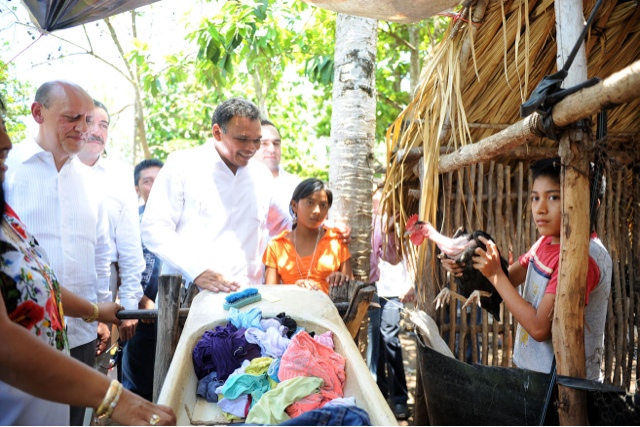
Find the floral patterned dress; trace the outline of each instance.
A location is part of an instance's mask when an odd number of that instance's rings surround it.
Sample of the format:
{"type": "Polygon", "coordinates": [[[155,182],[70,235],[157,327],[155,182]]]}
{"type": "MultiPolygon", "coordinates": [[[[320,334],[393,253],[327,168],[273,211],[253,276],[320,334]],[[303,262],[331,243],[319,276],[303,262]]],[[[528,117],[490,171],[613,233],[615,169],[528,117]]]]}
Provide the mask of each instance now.
{"type": "MultiPolygon", "coordinates": [[[[9,318],[14,322],[22,326],[49,345],[68,354],[68,345],[61,300],[60,286],[54,273],[49,266],[46,255],[33,236],[27,233],[25,227],[11,208],[7,206],[1,221],[0,238],[0,290],[9,318]]],[[[39,399],[24,393],[0,381],[0,425],[61,425],[68,424],[68,406],[39,399]]],[[[11,344],[6,342],[1,345],[11,344]]]]}

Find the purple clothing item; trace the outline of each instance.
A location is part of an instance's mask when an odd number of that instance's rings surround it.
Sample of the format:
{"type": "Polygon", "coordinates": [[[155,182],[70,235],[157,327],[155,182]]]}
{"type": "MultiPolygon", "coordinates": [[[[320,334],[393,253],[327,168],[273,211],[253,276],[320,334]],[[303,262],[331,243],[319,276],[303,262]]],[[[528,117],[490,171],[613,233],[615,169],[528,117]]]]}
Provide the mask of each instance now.
{"type": "Polygon", "coordinates": [[[245,337],[249,343],[253,343],[259,345],[262,356],[276,358],[280,358],[288,347],[291,340],[284,336],[282,336],[280,331],[274,327],[270,327],[264,332],[256,328],[248,328],[245,333],[245,337]]]}
{"type": "Polygon", "coordinates": [[[199,380],[214,371],[218,372],[218,380],[225,381],[234,370],[241,366],[243,360],[250,360],[260,356],[261,348],[255,344],[248,343],[244,336],[246,328],[237,329],[231,322],[224,326],[216,326],[214,330],[206,331],[203,336],[194,347],[192,356],[195,371],[199,380]]]}
{"type": "Polygon", "coordinates": [[[241,395],[236,399],[232,400],[223,398],[217,403],[222,411],[230,414],[235,416],[239,418],[245,418],[247,415],[246,410],[248,403],[249,395],[241,395]]]}

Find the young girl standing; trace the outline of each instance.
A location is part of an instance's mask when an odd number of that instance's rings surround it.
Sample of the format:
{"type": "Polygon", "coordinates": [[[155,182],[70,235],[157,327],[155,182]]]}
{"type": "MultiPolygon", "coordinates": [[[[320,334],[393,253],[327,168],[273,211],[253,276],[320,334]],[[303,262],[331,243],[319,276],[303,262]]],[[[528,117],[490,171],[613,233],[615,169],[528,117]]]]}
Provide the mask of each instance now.
{"type": "Polygon", "coordinates": [[[331,229],[322,227],[332,203],[332,193],[321,180],[310,178],[300,183],[294,191],[290,206],[290,211],[293,217],[293,229],[282,233],[270,241],[263,257],[263,262],[266,266],[265,277],[265,284],[293,284],[310,289],[323,291],[328,294],[330,286],[339,286],[352,277],[351,255],[347,246],[342,241],[340,235],[331,229]]]}

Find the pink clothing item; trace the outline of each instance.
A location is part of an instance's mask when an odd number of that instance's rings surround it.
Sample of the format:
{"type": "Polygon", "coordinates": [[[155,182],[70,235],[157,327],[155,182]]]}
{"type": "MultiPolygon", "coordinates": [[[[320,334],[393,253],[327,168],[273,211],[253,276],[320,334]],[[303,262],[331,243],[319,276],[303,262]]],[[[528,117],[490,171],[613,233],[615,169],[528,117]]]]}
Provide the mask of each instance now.
{"type": "Polygon", "coordinates": [[[324,333],[319,335],[315,335],[314,339],[324,345],[333,349],[334,345],[331,331],[328,331],[324,333]]]}
{"type": "Polygon", "coordinates": [[[399,252],[395,233],[388,233],[386,244],[385,246],[385,237],[382,233],[382,225],[381,221],[386,220],[386,216],[382,218],[377,215],[373,215],[372,248],[370,259],[370,264],[369,283],[373,283],[378,281],[380,277],[380,271],[379,266],[380,260],[386,261],[393,265],[397,265],[402,259],[399,252]]]}
{"type": "Polygon", "coordinates": [[[329,401],[344,396],[343,388],[346,378],[344,357],[337,353],[330,347],[315,340],[305,331],[301,331],[293,337],[289,346],[282,357],[278,377],[282,381],[297,377],[318,377],[323,379],[324,383],[320,390],[320,394],[313,394],[297,401],[287,408],[287,414],[292,417],[299,415],[304,412],[322,407],[329,401]]]}

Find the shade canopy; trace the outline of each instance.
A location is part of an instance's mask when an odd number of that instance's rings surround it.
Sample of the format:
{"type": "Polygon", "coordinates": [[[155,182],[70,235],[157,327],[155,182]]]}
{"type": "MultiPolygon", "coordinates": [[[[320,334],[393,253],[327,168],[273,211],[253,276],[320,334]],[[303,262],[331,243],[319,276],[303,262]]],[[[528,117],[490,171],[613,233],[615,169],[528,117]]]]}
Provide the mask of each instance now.
{"type": "MultiPolygon", "coordinates": [[[[95,21],[153,3],[160,0],[21,0],[29,11],[33,22],[42,30],[49,32],[95,21]]],[[[459,4],[460,0],[324,0],[302,0],[309,4],[342,13],[388,21],[408,23],[419,21],[459,4]]]]}
{"type": "Polygon", "coordinates": [[[342,13],[388,21],[404,23],[410,23],[422,20],[437,14],[459,4],[462,0],[302,0],[311,5],[342,13]]]}
{"type": "Polygon", "coordinates": [[[42,30],[50,32],[56,30],[67,28],[98,20],[120,13],[124,12],[156,2],[157,0],[21,0],[27,8],[31,16],[32,21],[42,30]]]}

